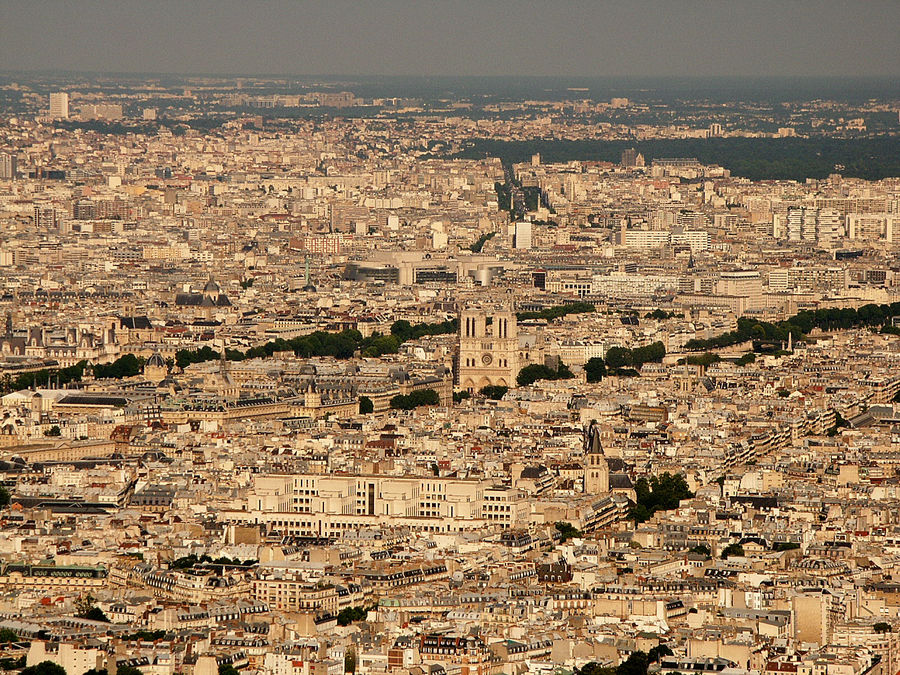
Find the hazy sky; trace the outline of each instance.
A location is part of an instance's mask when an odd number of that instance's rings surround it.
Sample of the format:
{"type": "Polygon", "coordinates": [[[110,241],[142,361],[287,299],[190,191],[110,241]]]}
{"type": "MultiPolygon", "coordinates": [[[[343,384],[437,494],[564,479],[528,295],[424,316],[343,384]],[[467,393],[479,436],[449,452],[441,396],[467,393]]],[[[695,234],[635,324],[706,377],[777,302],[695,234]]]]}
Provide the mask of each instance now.
{"type": "Polygon", "coordinates": [[[438,75],[677,76],[900,76],[900,0],[662,0],[503,2],[488,0],[330,0],[319,2],[271,0],[0,0],[0,70],[60,69],[123,72],[438,75]]]}

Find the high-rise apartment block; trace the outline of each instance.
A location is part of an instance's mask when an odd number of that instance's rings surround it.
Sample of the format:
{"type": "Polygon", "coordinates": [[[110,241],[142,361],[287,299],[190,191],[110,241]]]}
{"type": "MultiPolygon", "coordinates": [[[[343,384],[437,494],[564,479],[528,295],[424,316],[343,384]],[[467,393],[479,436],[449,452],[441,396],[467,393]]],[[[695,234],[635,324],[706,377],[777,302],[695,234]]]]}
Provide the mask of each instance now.
{"type": "Polygon", "coordinates": [[[34,210],[33,221],[38,230],[43,231],[49,231],[58,229],[62,219],[62,213],[57,209],[50,206],[43,206],[35,205],[34,210]]]}
{"type": "Polygon", "coordinates": [[[5,180],[15,179],[17,171],[17,157],[15,154],[7,153],[0,153],[0,179],[5,180]]]}
{"type": "Polygon", "coordinates": [[[530,222],[525,221],[515,223],[514,242],[514,248],[518,249],[529,250],[532,246],[532,223],[530,222]]]}
{"type": "Polygon", "coordinates": [[[642,153],[637,152],[636,148],[626,148],[621,155],[621,166],[628,168],[641,167],[645,166],[645,161],[642,153]]]}
{"type": "Polygon", "coordinates": [[[69,97],[68,93],[62,92],[57,92],[50,95],[50,116],[54,118],[63,119],[67,119],[69,115],[69,97]]]}

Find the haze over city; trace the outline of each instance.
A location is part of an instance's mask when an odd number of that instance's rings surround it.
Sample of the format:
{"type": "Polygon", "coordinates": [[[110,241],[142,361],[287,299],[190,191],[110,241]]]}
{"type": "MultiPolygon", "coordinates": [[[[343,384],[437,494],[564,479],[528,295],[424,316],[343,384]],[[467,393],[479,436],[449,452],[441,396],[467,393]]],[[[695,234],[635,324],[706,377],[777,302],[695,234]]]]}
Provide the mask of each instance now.
{"type": "Polygon", "coordinates": [[[428,3],[405,0],[315,2],[215,0],[184,2],[145,2],[141,0],[95,0],[61,3],[53,0],[5,1],[0,8],[3,20],[0,65],[2,69],[156,73],[402,75],[429,76],[693,76],[697,77],[838,76],[900,77],[899,4],[888,0],[854,3],[831,0],[712,2],[701,0],[542,3],[456,0],[428,3]]]}
{"type": "Polygon", "coordinates": [[[874,2],[374,2],[0,2],[0,671],[16,675],[894,675],[900,674],[900,508],[900,3],[874,2]]]}

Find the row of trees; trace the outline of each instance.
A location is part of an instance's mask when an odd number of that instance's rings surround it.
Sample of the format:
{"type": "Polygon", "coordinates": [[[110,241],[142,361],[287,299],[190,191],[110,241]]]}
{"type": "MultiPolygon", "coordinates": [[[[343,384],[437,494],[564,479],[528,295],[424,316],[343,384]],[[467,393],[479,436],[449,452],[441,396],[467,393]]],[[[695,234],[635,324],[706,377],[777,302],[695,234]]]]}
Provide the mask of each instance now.
{"type": "MultiPolygon", "coordinates": [[[[320,331],[286,340],[280,338],[244,351],[226,349],[226,359],[230,361],[241,361],[246,359],[270,357],[277,352],[291,352],[302,358],[328,356],[340,359],[350,359],[357,351],[365,357],[376,357],[386,354],[397,353],[402,342],[426,336],[455,333],[458,329],[458,320],[453,320],[429,324],[413,324],[405,320],[395,321],[389,335],[374,334],[366,338],[357,330],[346,330],[339,332],[320,331]]],[[[207,345],[196,350],[181,350],[176,353],[175,364],[181,368],[194,364],[219,359],[221,354],[207,345]]]]}
{"type": "MultiPolygon", "coordinates": [[[[835,165],[843,165],[841,175],[873,180],[900,175],[900,136],[881,135],[873,138],[721,138],[699,139],[649,139],[638,142],[628,141],[542,139],[518,141],[478,138],[464,144],[464,149],[453,157],[481,159],[487,155],[501,158],[506,163],[527,162],[532,155],[539,153],[549,163],[583,160],[618,162],[624,149],[633,146],[648,159],[663,157],[695,157],[702,163],[720,165],[731,170],[732,174],[754,180],[805,180],[809,178],[824,178],[835,171],[835,165]]],[[[497,190],[501,208],[508,208],[509,192],[497,190]]]]}
{"type": "Polygon", "coordinates": [[[693,354],[682,360],[689,365],[697,365],[707,367],[713,364],[721,361],[721,357],[719,355],[712,352],[705,352],[701,354],[693,354]]]}
{"type": "Polygon", "coordinates": [[[199,565],[245,566],[250,566],[256,564],[258,560],[249,559],[242,562],[240,559],[224,556],[214,559],[207,554],[203,554],[199,557],[192,553],[188,555],[174,560],[169,563],[169,569],[189,569],[199,565]]]}
{"type": "Polygon", "coordinates": [[[398,320],[393,323],[390,330],[391,334],[399,339],[401,343],[427,336],[450,334],[457,333],[459,325],[458,320],[455,318],[444,322],[412,324],[406,320],[398,320]]]}
{"type": "Polygon", "coordinates": [[[511,197],[512,187],[505,183],[495,182],[494,188],[497,195],[499,211],[512,211],[512,201],[511,197]]]}
{"type": "MultiPolygon", "coordinates": [[[[23,667],[19,675],[67,675],[67,671],[61,666],[49,660],[40,663],[36,665],[24,668],[26,657],[24,656],[17,662],[21,665],[12,664],[16,667],[23,667]]],[[[131,666],[123,665],[119,665],[115,671],[115,675],[143,675],[142,671],[131,666]]],[[[219,666],[219,675],[239,675],[239,671],[230,665],[224,664],[219,666]]],[[[109,675],[109,671],[105,668],[101,669],[94,668],[89,670],[85,671],[84,675],[109,675]]]]}
{"type": "Polygon", "coordinates": [[[61,386],[82,380],[86,362],[82,361],[73,366],[59,369],[45,369],[35,372],[23,373],[14,377],[8,374],[0,380],[0,389],[5,393],[27,389],[49,382],[57,383],[61,386]]]}
{"type": "Polygon", "coordinates": [[[552,321],[567,315],[574,314],[592,313],[596,311],[595,305],[587,302],[576,302],[574,303],[554,306],[537,311],[517,312],[517,319],[521,321],[541,319],[543,320],[552,321]]]}
{"type": "MultiPolygon", "coordinates": [[[[0,382],[0,389],[5,393],[12,391],[18,391],[47,383],[65,385],[82,380],[87,363],[85,360],[65,368],[40,370],[35,372],[23,373],[15,377],[5,376],[0,382]]],[[[102,379],[120,379],[140,374],[144,364],[144,359],[131,354],[125,354],[109,364],[98,364],[93,367],[95,377],[102,379]]]]}
{"type": "Polygon", "coordinates": [[[164,630],[140,630],[133,633],[121,635],[117,637],[123,641],[133,641],[152,642],[164,639],[168,632],[164,630]]]}
{"type": "Polygon", "coordinates": [[[471,252],[477,253],[481,252],[486,242],[493,238],[497,233],[495,232],[491,232],[480,235],[476,240],[469,248],[471,252]]]}
{"type": "Polygon", "coordinates": [[[592,357],[585,365],[586,378],[588,382],[598,382],[609,373],[621,376],[637,374],[637,368],[648,362],[660,362],[666,354],[665,348],[662,342],[656,342],[650,345],[633,349],[621,347],[613,347],[607,350],[606,358],[592,357]]]}
{"type": "Polygon", "coordinates": [[[94,366],[94,374],[97,379],[120,379],[134,376],[140,374],[145,362],[145,360],[132,354],[126,354],[109,364],[98,364],[94,366]]]}
{"type": "Polygon", "coordinates": [[[440,405],[440,399],[439,395],[434,389],[423,389],[414,391],[407,395],[397,395],[393,397],[390,402],[390,408],[400,410],[411,410],[421,406],[440,405]]]}
{"type": "Polygon", "coordinates": [[[616,667],[605,667],[596,662],[589,662],[581,668],[576,668],[573,675],[647,675],[650,664],[658,662],[664,656],[669,656],[673,654],[672,650],[665,644],[660,644],[650,649],[649,654],[639,650],[631,653],[628,658],[616,667]]]}
{"type": "Polygon", "coordinates": [[[604,360],[609,369],[633,368],[638,369],[646,363],[651,362],[658,362],[662,360],[666,353],[665,347],[662,342],[658,341],[646,346],[638,347],[633,349],[624,347],[612,347],[608,349],[604,360]]]}
{"type": "Polygon", "coordinates": [[[705,351],[734,345],[750,341],[775,342],[786,341],[790,335],[796,340],[801,338],[816,328],[828,331],[865,327],[876,328],[888,326],[894,317],[900,317],[900,301],[889,304],[870,304],[857,308],[833,308],[802,311],[782,322],[772,323],[743,317],[738,320],[737,329],[710,339],[693,339],[688,341],[684,347],[689,351],[705,351]]]}
{"type": "Polygon", "coordinates": [[[575,376],[568,367],[560,361],[556,370],[553,369],[543,364],[531,364],[521,369],[517,376],[517,382],[518,386],[527,386],[539,380],[552,380],[571,379],[575,376]]]}

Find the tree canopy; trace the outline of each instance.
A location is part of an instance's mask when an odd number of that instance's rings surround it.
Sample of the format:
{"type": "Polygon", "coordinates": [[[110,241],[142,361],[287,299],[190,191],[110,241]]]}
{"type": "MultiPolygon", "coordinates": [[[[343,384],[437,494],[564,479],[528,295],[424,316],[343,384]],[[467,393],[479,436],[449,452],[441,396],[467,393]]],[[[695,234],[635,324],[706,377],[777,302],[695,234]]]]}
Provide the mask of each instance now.
{"type": "Polygon", "coordinates": [[[624,347],[612,347],[607,350],[605,360],[606,366],[611,369],[620,369],[628,367],[632,367],[638,369],[646,363],[651,362],[658,362],[662,360],[666,353],[665,347],[663,343],[658,341],[648,345],[632,349],[624,347]]]}
{"type": "Polygon", "coordinates": [[[560,543],[563,543],[569,539],[582,537],[582,532],[573,526],[571,523],[561,521],[556,523],[555,522],[555,527],[561,536],[560,543]]]}
{"type": "Polygon", "coordinates": [[[539,319],[552,321],[567,315],[572,314],[592,313],[596,311],[595,305],[585,302],[575,302],[568,304],[555,306],[536,311],[525,311],[516,313],[519,321],[539,319]]]}
{"type": "Polygon", "coordinates": [[[407,395],[397,395],[392,398],[390,404],[391,409],[406,410],[411,410],[421,406],[440,405],[440,399],[439,394],[433,389],[424,389],[414,391],[407,395]]]}
{"type": "MultiPolygon", "coordinates": [[[[453,334],[458,330],[458,319],[430,324],[426,323],[413,325],[404,319],[394,322],[389,335],[374,334],[366,338],[357,330],[350,329],[338,332],[318,331],[286,340],[280,338],[244,351],[226,348],[226,359],[230,361],[240,361],[253,358],[266,358],[277,352],[289,351],[302,358],[328,356],[340,359],[350,359],[357,351],[365,357],[376,357],[386,354],[396,353],[403,342],[429,335],[453,334]]],[[[220,353],[206,345],[196,350],[179,350],[176,354],[176,366],[183,368],[191,364],[220,359],[220,353]]]]}
{"type": "Polygon", "coordinates": [[[517,376],[517,382],[518,386],[527,386],[539,380],[550,380],[573,379],[574,375],[565,364],[560,361],[557,369],[555,370],[543,364],[531,364],[521,369],[517,376]]]}
{"type": "Polygon", "coordinates": [[[607,369],[605,361],[601,358],[597,357],[591,357],[584,366],[587,382],[599,382],[607,373],[607,369]]]}
{"type": "MultiPolygon", "coordinates": [[[[656,139],[611,141],[603,140],[534,139],[519,141],[510,141],[493,138],[479,138],[466,141],[461,151],[452,156],[471,159],[481,159],[487,155],[498,157],[506,163],[527,162],[536,152],[549,163],[583,160],[618,162],[624,149],[634,147],[649,160],[662,157],[696,157],[701,163],[720,165],[730,170],[732,174],[753,180],[793,180],[804,181],[809,178],[824,178],[833,173],[835,165],[843,165],[841,175],[873,180],[900,175],[900,137],[887,135],[869,138],[837,138],[817,137],[770,138],[734,137],[699,139],[656,139]]],[[[508,191],[504,191],[505,203],[501,198],[500,205],[509,204],[508,191]]]]}
{"type": "Polygon", "coordinates": [[[509,390],[509,387],[498,385],[490,385],[482,388],[479,392],[482,396],[492,400],[501,400],[509,390]]]}
{"type": "Polygon", "coordinates": [[[694,497],[682,475],[665,472],[656,476],[652,476],[649,480],[645,477],[639,478],[635,484],[635,489],[637,500],[634,506],[630,509],[629,517],[638,523],[646,521],[656,512],[669,510],[677,508],[681,500],[694,497]]]}
{"type": "Polygon", "coordinates": [[[660,661],[661,657],[673,655],[673,651],[665,644],[660,644],[650,649],[648,653],[648,663],[655,663],[660,661]]]}
{"type": "Polygon", "coordinates": [[[25,668],[21,671],[20,675],[67,675],[64,668],[51,661],[47,660],[39,663],[39,664],[25,668]]]}
{"type": "Polygon", "coordinates": [[[358,607],[348,607],[343,609],[338,613],[337,622],[339,626],[347,626],[354,622],[364,620],[367,616],[368,611],[363,607],[356,606],[358,607]]]}
{"type": "Polygon", "coordinates": [[[492,238],[498,233],[494,232],[491,232],[480,235],[476,240],[469,248],[471,252],[477,253],[481,252],[486,242],[492,238]]]}
{"type": "Polygon", "coordinates": [[[109,364],[98,364],[94,366],[94,376],[99,379],[108,379],[106,378],[119,379],[136,376],[140,374],[144,364],[144,359],[138,357],[133,354],[126,354],[109,364]]]}
{"type": "Polygon", "coordinates": [[[738,318],[737,329],[709,339],[691,339],[684,345],[687,351],[706,351],[751,341],[755,343],[772,342],[776,343],[786,341],[790,335],[795,340],[802,338],[815,328],[828,331],[865,327],[876,328],[887,326],[894,317],[900,316],[900,301],[889,304],[868,304],[858,308],[827,308],[812,310],[803,310],[784,321],[773,323],[745,317],[738,318]]]}
{"type": "Polygon", "coordinates": [[[80,597],[75,601],[76,616],[85,619],[109,623],[109,619],[101,609],[96,606],[95,597],[88,595],[80,597]]]}
{"type": "MultiPolygon", "coordinates": [[[[596,662],[589,662],[579,669],[575,668],[575,675],[647,675],[650,660],[647,653],[639,650],[630,654],[627,659],[614,668],[609,667],[605,667],[596,662]]],[[[659,647],[665,647],[663,644],[659,647]]]]}
{"type": "Polygon", "coordinates": [[[743,548],[740,544],[732,543],[725,547],[722,552],[721,557],[723,559],[727,559],[730,557],[739,557],[744,556],[745,553],[743,548]]]}
{"type": "Polygon", "coordinates": [[[359,414],[364,415],[371,414],[374,410],[374,405],[372,401],[369,397],[365,396],[359,396],[359,414]]]}

